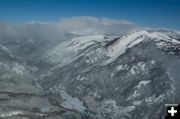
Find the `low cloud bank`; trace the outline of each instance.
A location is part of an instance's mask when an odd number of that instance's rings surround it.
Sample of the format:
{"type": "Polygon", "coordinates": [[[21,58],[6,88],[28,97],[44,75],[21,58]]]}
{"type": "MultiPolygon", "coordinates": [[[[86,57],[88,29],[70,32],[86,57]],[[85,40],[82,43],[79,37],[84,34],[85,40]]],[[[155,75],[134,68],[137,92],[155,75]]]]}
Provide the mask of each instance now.
{"type": "Polygon", "coordinates": [[[107,35],[116,34],[125,34],[125,33],[133,31],[140,28],[137,25],[131,22],[124,20],[116,20],[105,18],[101,18],[85,16],[80,16],[82,17],[61,18],[59,22],[29,22],[25,23],[17,24],[0,23],[0,37],[1,43],[6,41],[3,41],[7,39],[10,40],[25,40],[29,39],[46,40],[66,40],[65,36],[64,35],[65,33],[69,33],[81,35],[101,34],[109,34],[107,35]]]}
{"type": "Polygon", "coordinates": [[[62,18],[58,24],[58,28],[63,29],[64,31],[76,34],[86,35],[87,34],[109,34],[107,35],[116,34],[122,34],[138,29],[139,27],[135,24],[129,21],[123,20],[116,20],[105,18],[100,18],[84,16],[80,16],[82,17],[63,18],[62,18]]]}

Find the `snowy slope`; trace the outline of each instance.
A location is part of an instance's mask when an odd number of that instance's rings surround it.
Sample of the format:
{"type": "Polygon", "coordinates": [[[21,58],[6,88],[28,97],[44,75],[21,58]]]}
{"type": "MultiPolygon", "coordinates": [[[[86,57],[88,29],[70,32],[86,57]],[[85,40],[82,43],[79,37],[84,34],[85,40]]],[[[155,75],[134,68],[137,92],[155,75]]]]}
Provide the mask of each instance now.
{"type": "MultiPolygon", "coordinates": [[[[156,32],[149,32],[146,30],[141,30],[139,31],[130,33],[121,37],[110,45],[107,46],[109,47],[104,47],[103,43],[104,44],[113,41],[114,37],[112,36],[108,38],[103,35],[97,35],[83,36],[75,38],[69,41],[66,41],[57,45],[56,47],[47,52],[43,55],[43,59],[46,59],[48,62],[53,63],[59,63],[61,67],[62,66],[65,65],[73,61],[79,57],[77,53],[81,52],[90,46],[95,45],[99,43],[104,49],[105,50],[100,50],[101,54],[105,54],[107,58],[108,56],[109,58],[102,64],[106,63],[105,64],[109,63],[113,61],[118,57],[126,52],[126,50],[135,46],[143,42],[150,40],[154,41],[159,48],[166,48],[170,45],[179,45],[180,43],[177,39],[170,37],[169,34],[164,33],[155,31],[156,32]]],[[[89,60],[93,60],[95,59],[91,59],[89,60]]]]}
{"type": "Polygon", "coordinates": [[[26,115],[28,119],[32,117],[36,119],[43,118],[47,119],[56,118],[95,119],[147,119],[165,119],[161,116],[163,113],[163,108],[165,103],[170,103],[178,101],[177,99],[180,99],[180,92],[178,93],[180,81],[179,80],[179,72],[180,62],[179,58],[180,54],[180,43],[179,36],[177,33],[165,30],[157,30],[145,29],[123,35],[119,35],[116,32],[115,35],[88,35],[81,36],[76,34],[67,34],[69,39],[61,42],[58,41],[56,45],[45,45],[50,43],[50,40],[46,41],[45,40],[29,39],[23,42],[18,42],[18,52],[13,50],[12,46],[4,44],[0,46],[0,91],[4,94],[0,94],[0,118],[19,118],[26,115]],[[32,60],[27,60],[29,56],[32,60]],[[21,59],[15,58],[19,56],[21,59]]]}
{"type": "Polygon", "coordinates": [[[66,41],[57,45],[57,46],[44,54],[43,55],[43,59],[47,60],[52,63],[59,63],[63,65],[64,65],[71,62],[75,57],[76,59],[77,54],[84,49],[94,44],[96,44],[102,42],[106,40],[104,35],[92,35],[88,36],[83,36],[76,38],[74,38],[70,41],[66,41]]]}
{"type": "Polygon", "coordinates": [[[151,32],[151,33],[144,30],[136,32],[135,32],[131,34],[128,34],[122,37],[118,40],[108,47],[108,56],[112,57],[111,58],[111,60],[115,60],[118,56],[122,55],[128,48],[131,48],[146,40],[151,40],[155,41],[158,47],[163,47],[161,46],[166,45],[166,42],[171,42],[173,44],[178,44],[179,46],[180,42],[180,41],[177,40],[172,38],[166,34],[159,32],[151,32]]]}

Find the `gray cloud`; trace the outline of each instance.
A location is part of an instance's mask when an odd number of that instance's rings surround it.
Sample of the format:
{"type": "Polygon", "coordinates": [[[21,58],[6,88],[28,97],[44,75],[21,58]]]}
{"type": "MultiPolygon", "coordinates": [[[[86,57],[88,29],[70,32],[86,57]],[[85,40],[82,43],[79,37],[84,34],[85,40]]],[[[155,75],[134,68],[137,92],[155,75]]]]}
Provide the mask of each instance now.
{"type": "Polygon", "coordinates": [[[25,23],[17,24],[0,23],[0,37],[1,43],[6,41],[3,41],[7,39],[10,40],[26,40],[30,39],[45,40],[65,40],[65,38],[64,33],[69,32],[67,33],[72,33],[81,35],[94,34],[123,34],[134,30],[139,28],[138,26],[131,22],[124,20],[116,20],[105,18],[99,18],[86,16],[83,16],[79,17],[63,18],[58,22],[29,22],[25,23]]]}
{"type": "Polygon", "coordinates": [[[85,16],[81,16],[79,17],[63,18],[59,20],[61,21],[55,22],[32,22],[34,21],[29,22],[16,24],[12,24],[0,22],[0,45],[6,46],[7,48],[15,54],[24,58],[30,59],[34,60],[33,59],[39,56],[39,54],[42,54],[56,45],[63,41],[68,40],[75,36],[71,34],[85,35],[104,34],[114,34],[118,35],[123,34],[139,29],[139,27],[133,23],[125,20],[116,20],[105,18],[101,18],[85,16]]]}
{"type": "Polygon", "coordinates": [[[140,28],[137,25],[131,22],[124,20],[116,20],[105,18],[101,18],[86,16],[80,16],[80,17],[62,18],[58,24],[58,26],[59,28],[64,30],[64,31],[76,34],[86,35],[87,34],[122,34],[138,29],[136,28],[140,28]]]}
{"type": "Polygon", "coordinates": [[[32,23],[14,24],[0,23],[0,39],[2,42],[6,42],[3,40],[10,40],[14,41],[25,40],[31,39],[38,40],[57,40],[63,38],[63,33],[61,32],[56,28],[54,23],[48,24],[36,23],[32,23]]]}

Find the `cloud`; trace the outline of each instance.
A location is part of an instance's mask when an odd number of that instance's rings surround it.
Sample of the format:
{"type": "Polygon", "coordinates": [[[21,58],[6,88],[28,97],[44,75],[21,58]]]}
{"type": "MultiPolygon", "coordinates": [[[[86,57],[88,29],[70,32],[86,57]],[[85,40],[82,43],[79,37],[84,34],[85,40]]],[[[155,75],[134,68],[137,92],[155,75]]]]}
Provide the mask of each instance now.
{"type": "Polygon", "coordinates": [[[58,24],[58,26],[59,28],[64,30],[64,31],[76,34],[86,35],[89,34],[122,34],[138,29],[139,27],[135,24],[129,21],[123,20],[115,20],[107,18],[101,18],[86,16],[80,16],[80,17],[62,18],[58,24]]]}
{"type": "Polygon", "coordinates": [[[116,20],[105,18],[101,18],[85,16],[81,16],[79,17],[61,18],[60,21],[56,22],[29,22],[17,24],[10,24],[1,22],[0,25],[0,39],[1,43],[8,41],[14,41],[18,42],[18,41],[31,39],[36,40],[57,41],[61,41],[68,40],[64,34],[66,33],[70,33],[82,35],[103,34],[124,34],[128,32],[130,32],[139,28],[137,25],[131,22],[124,20],[116,20]]]}
{"type": "Polygon", "coordinates": [[[55,24],[55,23],[46,24],[42,23],[33,23],[32,22],[28,23],[16,24],[0,23],[0,39],[3,40],[7,40],[5,39],[12,40],[26,40],[30,39],[43,40],[50,40],[57,39],[55,40],[62,38],[63,34],[57,28],[55,24]]]}

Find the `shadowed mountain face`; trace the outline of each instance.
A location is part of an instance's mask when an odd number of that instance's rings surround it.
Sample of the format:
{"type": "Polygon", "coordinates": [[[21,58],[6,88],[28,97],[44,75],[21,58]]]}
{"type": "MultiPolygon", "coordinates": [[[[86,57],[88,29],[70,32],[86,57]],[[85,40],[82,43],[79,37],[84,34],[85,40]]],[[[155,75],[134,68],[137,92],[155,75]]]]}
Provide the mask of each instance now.
{"type": "Polygon", "coordinates": [[[52,119],[56,118],[61,119],[68,119],[72,117],[77,118],[81,118],[80,114],[72,110],[66,109],[63,108],[50,102],[49,98],[51,94],[47,95],[44,91],[38,84],[36,81],[38,77],[33,74],[28,65],[26,65],[26,62],[21,60],[21,58],[15,56],[10,52],[6,52],[8,51],[6,47],[1,45],[0,48],[0,118],[3,119],[52,119]]]}
{"type": "Polygon", "coordinates": [[[180,103],[180,94],[179,89],[180,79],[180,74],[178,73],[180,65],[180,47],[179,34],[166,31],[141,30],[134,32],[128,33],[125,35],[79,35],[66,33],[66,37],[70,40],[58,42],[58,40],[50,45],[48,40],[35,40],[31,39],[19,41],[20,40],[8,40],[0,43],[0,118],[11,119],[56,119],[141,119],[164,119],[165,107],[165,103],[180,103]]]}

